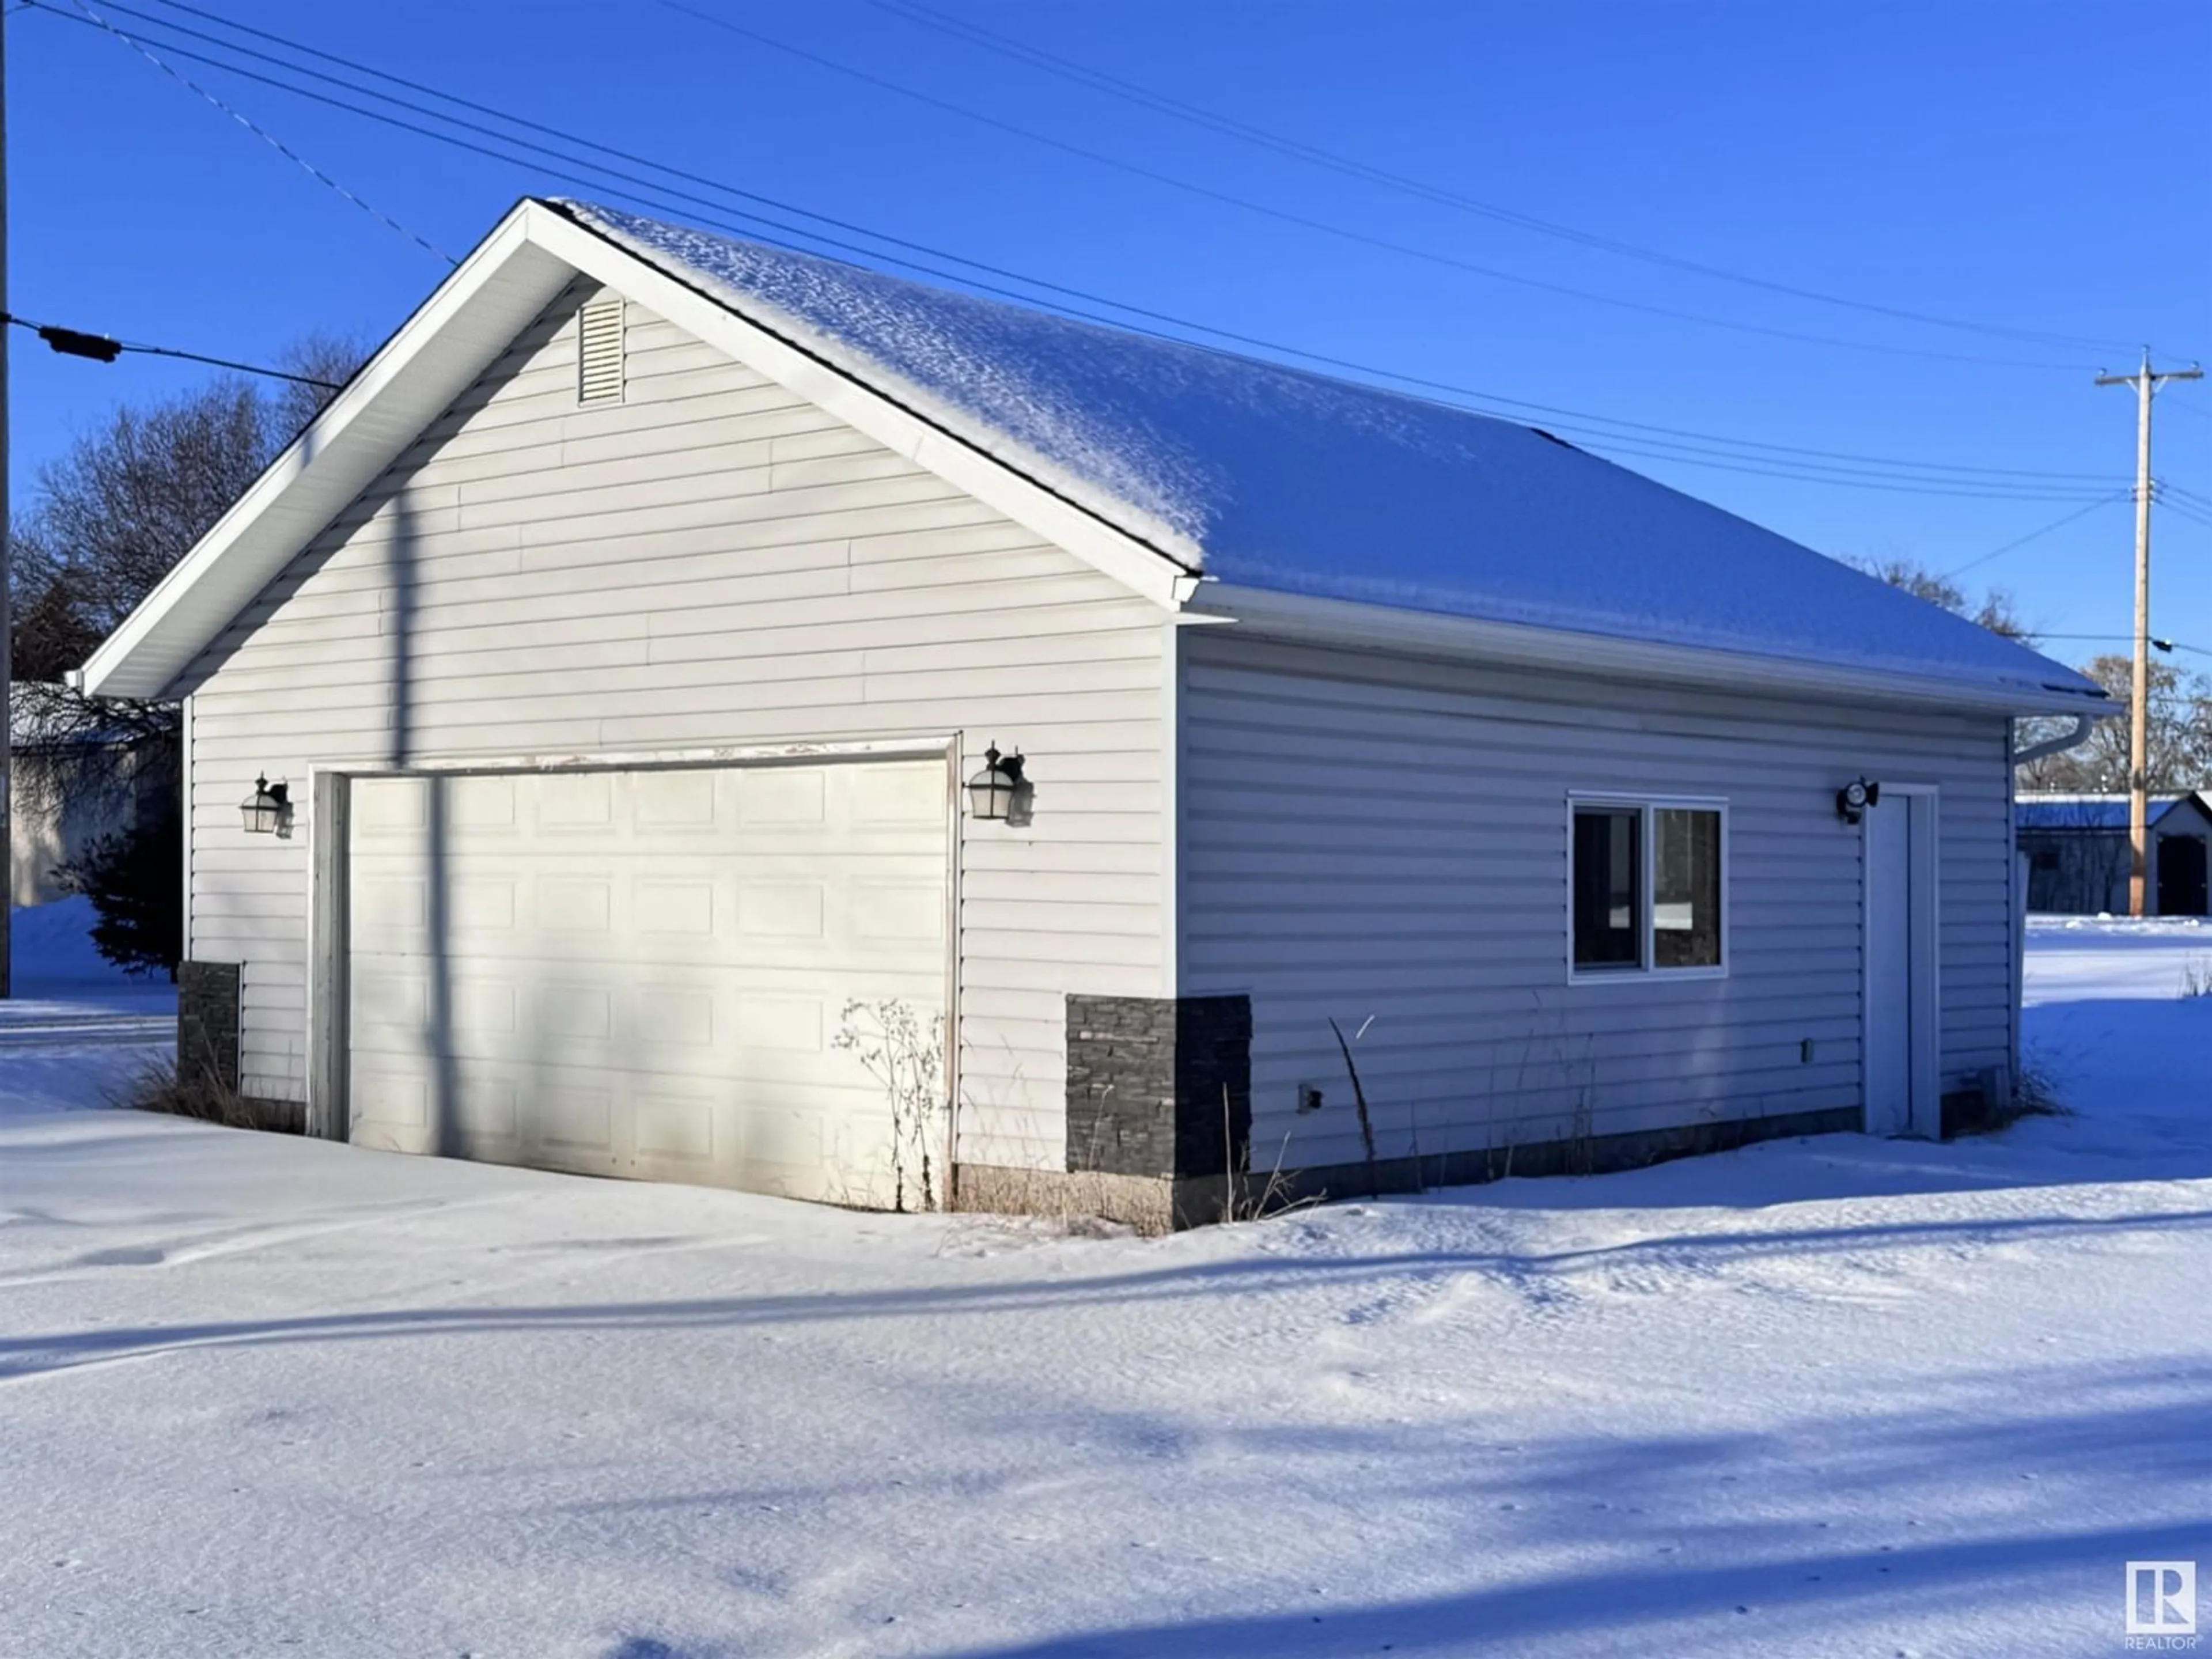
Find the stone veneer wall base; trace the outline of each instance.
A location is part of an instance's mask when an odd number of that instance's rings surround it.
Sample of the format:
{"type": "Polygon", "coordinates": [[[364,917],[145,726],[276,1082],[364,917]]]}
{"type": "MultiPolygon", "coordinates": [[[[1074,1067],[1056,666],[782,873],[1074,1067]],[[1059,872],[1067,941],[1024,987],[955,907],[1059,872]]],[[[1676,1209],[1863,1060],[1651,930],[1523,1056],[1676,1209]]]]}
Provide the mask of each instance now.
{"type": "MultiPolygon", "coordinates": [[[[1506,1177],[1611,1173],[1772,1139],[1860,1131],[1863,1114],[1855,1107],[1717,1121],[1673,1128],[1378,1161],[1371,1170],[1363,1163],[1239,1175],[1236,1210],[1247,1214],[1266,1199],[1269,1208],[1480,1184],[1506,1177]]],[[[1145,1176],[963,1164],[956,1167],[952,1208],[958,1212],[1040,1215],[1071,1220],[1097,1218],[1125,1224],[1150,1235],[1223,1221],[1228,1182],[1222,1176],[1145,1176]]]]}
{"type": "Polygon", "coordinates": [[[205,1078],[228,1094],[236,1094],[240,1085],[240,1018],[241,969],[239,964],[187,960],[179,964],[176,1054],[179,1078],[205,1078]]]}

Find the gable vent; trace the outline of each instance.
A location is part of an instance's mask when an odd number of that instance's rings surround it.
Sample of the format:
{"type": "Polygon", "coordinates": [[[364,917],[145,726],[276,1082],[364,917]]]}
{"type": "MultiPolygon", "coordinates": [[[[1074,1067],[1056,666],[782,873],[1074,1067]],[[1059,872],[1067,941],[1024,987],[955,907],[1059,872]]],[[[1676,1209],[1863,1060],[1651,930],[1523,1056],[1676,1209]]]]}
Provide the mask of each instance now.
{"type": "Polygon", "coordinates": [[[625,302],[620,295],[596,299],[583,307],[580,314],[579,399],[580,403],[620,402],[623,396],[625,302]]]}

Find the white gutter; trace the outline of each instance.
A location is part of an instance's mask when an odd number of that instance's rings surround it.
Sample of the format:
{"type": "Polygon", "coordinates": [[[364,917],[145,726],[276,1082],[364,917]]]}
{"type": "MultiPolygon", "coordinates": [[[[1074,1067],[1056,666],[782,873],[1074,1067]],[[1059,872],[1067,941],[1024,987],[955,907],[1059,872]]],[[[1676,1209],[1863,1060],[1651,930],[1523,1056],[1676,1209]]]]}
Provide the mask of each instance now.
{"type": "Polygon", "coordinates": [[[1401,651],[1643,680],[1658,680],[1730,690],[1843,697],[1866,702],[1978,710],[2016,715],[2059,714],[2078,716],[2084,724],[2113,711],[2106,699],[2057,686],[2015,685],[1626,639],[1249,588],[1206,581],[1186,609],[1212,620],[1235,622],[1243,632],[1346,647],[1401,651]]]}

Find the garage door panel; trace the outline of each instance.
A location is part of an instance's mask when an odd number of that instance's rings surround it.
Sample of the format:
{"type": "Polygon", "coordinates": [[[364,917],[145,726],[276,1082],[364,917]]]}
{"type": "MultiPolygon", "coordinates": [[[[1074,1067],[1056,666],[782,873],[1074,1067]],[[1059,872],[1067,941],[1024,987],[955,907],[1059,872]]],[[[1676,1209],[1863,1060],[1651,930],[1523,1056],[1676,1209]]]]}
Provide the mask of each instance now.
{"type": "Polygon", "coordinates": [[[369,1144],[388,1144],[392,1150],[426,1151],[430,1124],[428,1079],[415,1067],[400,1068],[375,1063],[356,1063],[351,1079],[356,1140],[364,1139],[364,1128],[370,1133],[369,1144]]]}
{"type": "Polygon", "coordinates": [[[698,1181],[710,1176],[715,1162],[717,1103],[702,1092],[688,1097],[662,1090],[635,1096],[637,1159],[641,1171],[670,1178],[698,1181]]]}
{"type": "Polygon", "coordinates": [[[888,827],[926,826],[943,820],[945,807],[941,780],[915,769],[854,769],[846,779],[850,797],[849,825],[855,834],[864,836],[874,830],[888,827]]]}
{"type": "Polygon", "coordinates": [[[368,1144],[611,1174],[702,1181],[853,1204],[915,1203],[917,1142],[902,1159],[885,1087],[834,1039],[848,1004],[905,1002],[926,1024],[942,1012],[946,968],[946,771],[937,762],[356,780],[349,842],[352,1085],[356,1139],[368,1144]]]}
{"type": "Polygon", "coordinates": [[[820,1054],[835,1011],[824,1008],[822,998],[785,994],[755,994],[739,996],[736,1000],[735,1042],[739,1048],[763,1063],[777,1053],[820,1054]]]}
{"type": "Polygon", "coordinates": [[[508,1073],[465,1069],[454,1113],[462,1154],[496,1161],[514,1161],[514,1149],[520,1144],[520,1103],[517,1080],[508,1073]]]}
{"type": "Polygon", "coordinates": [[[534,808],[531,821],[542,835],[566,837],[599,836],[614,823],[614,795],[617,781],[625,775],[611,772],[555,772],[534,775],[521,781],[534,808]]]}
{"type": "Polygon", "coordinates": [[[719,775],[702,771],[670,771],[637,775],[633,802],[633,824],[641,831],[711,830],[727,812],[727,805],[718,800],[719,775]]]}
{"type": "Polygon", "coordinates": [[[526,1143],[552,1156],[612,1158],[617,1091],[611,1085],[588,1086],[578,1081],[576,1071],[556,1073],[566,1080],[544,1083],[532,1091],[526,1119],[526,1143]]]}
{"type": "Polygon", "coordinates": [[[909,943],[919,945],[941,946],[945,938],[946,917],[945,896],[941,884],[908,880],[865,880],[855,884],[851,892],[850,927],[854,938],[873,944],[909,943]]]}
{"type": "Polygon", "coordinates": [[[720,1073],[744,1073],[747,1055],[766,1058],[780,1052],[822,1053],[847,1002],[903,1001],[926,1017],[939,1012],[935,984],[921,975],[856,969],[816,990],[793,981],[804,976],[788,970],[747,982],[673,980],[657,967],[633,982],[577,983],[558,976],[495,981],[455,977],[441,987],[411,963],[356,956],[352,1043],[355,1053],[410,1054],[441,1038],[448,1051],[471,1057],[526,1057],[553,1050],[565,1056],[592,1051],[590,1063],[631,1066],[645,1073],[665,1069],[634,1059],[665,1047],[694,1050],[714,1060],[720,1073]]]}
{"type": "Polygon", "coordinates": [[[780,941],[820,942],[825,938],[825,896],[820,881],[787,879],[748,882],[740,886],[738,895],[736,928],[740,937],[780,941]]]}
{"type": "Polygon", "coordinates": [[[738,825],[757,828],[770,834],[795,826],[819,826],[826,821],[828,773],[825,769],[763,769],[735,774],[731,780],[738,825]]]}
{"type": "Polygon", "coordinates": [[[640,987],[635,1005],[635,1027],[640,1042],[648,1045],[713,1053],[717,1045],[717,1033],[727,1030],[730,1019],[718,1017],[718,1000],[714,991],[693,986],[656,982],[640,987]]]}
{"type": "Polygon", "coordinates": [[[422,830],[428,823],[428,780],[404,778],[379,780],[356,789],[350,815],[351,832],[356,842],[397,837],[413,839],[410,832],[422,830]]]}
{"type": "Polygon", "coordinates": [[[503,842],[511,842],[521,827],[517,811],[515,779],[495,775],[463,775],[446,781],[443,785],[451,826],[474,837],[495,838],[503,842]]]}
{"type": "Polygon", "coordinates": [[[630,908],[633,928],[641,934],[672,934],[710,937],[717,931],[718,915],[727,905],[718,905],[714,881],[640,878],[632,886],[630,908]]]}

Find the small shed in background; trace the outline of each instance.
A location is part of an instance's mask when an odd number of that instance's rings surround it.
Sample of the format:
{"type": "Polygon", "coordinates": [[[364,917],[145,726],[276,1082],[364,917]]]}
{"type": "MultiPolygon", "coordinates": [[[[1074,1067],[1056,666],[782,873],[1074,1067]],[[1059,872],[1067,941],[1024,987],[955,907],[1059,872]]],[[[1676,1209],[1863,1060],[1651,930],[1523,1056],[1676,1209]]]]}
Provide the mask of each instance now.
{"type": "MultiPolygon", "coordinates": [[[[2124,914],[2129,909],[2129,798],[2124,793],[2022,793],[2016,801],[2016,842],[2028,866],[2028,907],[2033,911],[2067,914],[2124,914]]],[[[2212,911],[2212,892],[2208,892],[2208,851],[2212,851],[2212,799],[2199,792],[2154,796],[2149,803],[2148,908],[2154,915],[2203,916],[2212,911]]]]}
{"type": "Polygon", "coordinates": [[[125,727],[85,729],[79,722],[54,719],[47,686],[18,684],[10,700],[9,838],[9,896],[11,906],[40,905],[64,896],[58,869],[82,856],[100,836],[130,831],[147,808],[166,806],[178,787],[173,763],[142,735],[125,727]]]}

